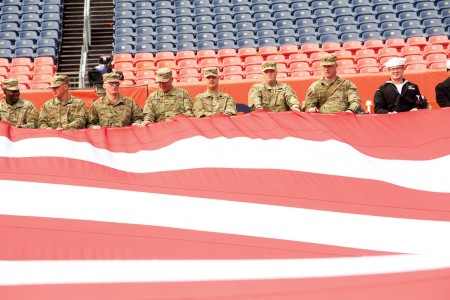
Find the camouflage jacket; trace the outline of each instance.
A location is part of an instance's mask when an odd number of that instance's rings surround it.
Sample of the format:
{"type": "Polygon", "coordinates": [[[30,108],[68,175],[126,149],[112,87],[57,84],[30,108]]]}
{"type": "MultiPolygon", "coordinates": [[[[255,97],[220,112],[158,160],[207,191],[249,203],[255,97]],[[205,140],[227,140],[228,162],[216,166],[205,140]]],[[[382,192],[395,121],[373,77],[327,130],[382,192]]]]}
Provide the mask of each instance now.
{"type": "Polygon", "coordinates": [[[283,83],[278,83],[273,86],[268,85],[266,82],[254,84],[250,89],[248,97],[248,105],[251,110],[256,110],[262,108],[265,110],[268,110],[278,112],[295,109],[299,109],[300,105],[297,97],[295,92],[289,84],[283,83]]]}
{"type": "Polygon", "coordinates": [[[305,112],[310,108],[315,107],[319,109],[320,113],[332,113],[343,112],[350,109],[353,113],[357,113],[361,107],[360,97],[356,87],[351,81],[337,77],[336,80],[330,83],[323,78],[312,83],[306,92],[305,107],[305,112]],[[322,98],[328,89],[335,81],[339,81],[343,83],[339,87],[333,94],[329,96],[325,103],[321,104],[322,98]]]}
{"type": "Polygon", "coordinates": [[[193,104],[191,98],[189,94],[186,90],[179,88],[173,87],[169,92],[165,93],[160,90],[156,91],[149,95],[145,103],[143,111],[144,115],[144,121],[156,122],[160,122],[164,121],[169,120],[180,114],[183,114],[187,116],[194,116],[192,110],[193,104]]]}
{"type": "Polygon", "coordinates": [[[53,129],[60,127],[66,130],[72,130],[85,128],[87,116],[87,110],[84,101],[69,94],[68,100],[64,102],[55,97],[44,103],[41,109],[39,117],[39,128],[45,128],[49,127],[53,129]]]}
{"type": "Polygon", "coordinates": [[[132,98],[120,95],[118,101],[114,103],[112,103],[104,96],[95,100],[90,109],[88,115],[88,127],[90,128],[96,125],[103,127],[121,127],[130,126],[134,123],[142,123],[142,111],[135,101],[132,98]]]}
{"type": "Polygon", "coordinates": [[[13,126],[20,128],[37,128],[38,123],[39,115],[34,105],[30,101],[19,98],[18,102],[13,105],[8,104],[5,99],[0,102],[0,120],[5,121],[9,123],[13,126]]]}
{"type": "Polygon", "coordinates": [[[208,91],[198,94],[194,99],[193,110],[195,117],[211,116],[214,115],[219,114],[236,115],[236,105],[233,99],[229,94],[218,91],[215,93],[211,93],[208,91]]]}

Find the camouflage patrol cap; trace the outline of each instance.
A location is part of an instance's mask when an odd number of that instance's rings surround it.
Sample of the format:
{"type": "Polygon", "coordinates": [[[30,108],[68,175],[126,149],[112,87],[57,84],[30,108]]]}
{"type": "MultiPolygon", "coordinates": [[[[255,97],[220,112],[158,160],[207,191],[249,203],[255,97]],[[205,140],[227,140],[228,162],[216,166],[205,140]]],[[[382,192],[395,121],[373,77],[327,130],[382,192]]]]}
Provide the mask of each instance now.
{"type": "Polygon", "coordinates": [[[9,78],[2,81],[2,88],[8,90],[15,91],[19,90],[18,82],[17,80],[13,78],[9,78]]]}
{"type": "Polygon", "coordinates": [[[267,61],[263,63],[262,64],[261,66],[262,68],[263,73],[265,70],[273,69],[271,70],[277,70],[277,66],[276,62],[271,61],[267,61]]]}
{"type": "Polygon", "coordinates": [[[328,66],[335,65],[337,61],[337,58],[335,54],[327,54],[321,58],[321,66],[328,66]]]}
{"type": "Polygon", "coordinates": [[[206,68],[204,69],[203,70],[203,75],[206,79],[209,75],[210,76],[218,77],[218,69],[216,68],[206,68]]]}
{"type": "Polygon", "coordinates": [[[69,84],[69,77],[66,75],[56,75],[52,78],[51,83],[52,84],[48,87],[53,88],[58,87],[64,84],[69,84]]]}
{"type": "Polygon", "coordinates": [[[168,68],[162,68],[158,70],[157,69],[156,76],[156,82],[167,82],[172,79],[172,70],[168,68]]]}
{"type": "Polygon", "coordinates": [[[121,82],[120,77],[120,75],[116,73],[105,73],[103,76],[103,81],[104,83],[115,82],[121,82]]]}

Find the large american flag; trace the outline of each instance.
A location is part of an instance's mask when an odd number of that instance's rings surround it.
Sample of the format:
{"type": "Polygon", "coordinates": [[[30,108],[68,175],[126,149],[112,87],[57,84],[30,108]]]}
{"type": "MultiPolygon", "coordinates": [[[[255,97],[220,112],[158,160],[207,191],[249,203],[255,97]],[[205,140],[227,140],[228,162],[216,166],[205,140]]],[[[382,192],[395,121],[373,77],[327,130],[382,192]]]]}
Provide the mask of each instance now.
{"type": "Polygon", "coordinates": [[[197,119],[180,116],[171,121],[141,128],[59,131],[18,129],[0,122],[0,299],[78,299],[335,299],[450,299],[450,110],[441,109],[386,115],[357,115],[347,114],[323,115],[291,112],[281,113],[257,112],[235,117],[219,116],[197,119]]]}

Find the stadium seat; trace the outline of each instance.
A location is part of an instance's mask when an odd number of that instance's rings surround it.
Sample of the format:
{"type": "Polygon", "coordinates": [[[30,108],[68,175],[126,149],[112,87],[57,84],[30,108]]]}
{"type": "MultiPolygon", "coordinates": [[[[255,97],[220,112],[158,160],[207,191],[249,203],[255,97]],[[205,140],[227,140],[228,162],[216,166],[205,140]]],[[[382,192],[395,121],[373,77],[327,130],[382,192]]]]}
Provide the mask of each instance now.
{"type": "Polygon", "coordinates": [[[301,18],[293,19],[293,18],[290,12],[282,11],[278,11],[280,12],[275,12],[273,15],[273,19],[277,21],[276,22],[286,21],[290,21],[292,22],[295,20],[300,20],[305,18],[301,18]]]}
{"type": "Polygon", "coordinates": [[[405,70],[408,71],[420,71],[427,70],[427,64],[425,63],[416,63],[412,64],[406,65],[405,70]]]}
{"type": "Polygon", "coordinates": [[[353,55],[351,51],[342,49],[340,50],[334,52],[334,53],[336,56],[337,60],[346,59],[353,59],[353,55]]]}
{"type": "Polygon", "coordinates": [[[156,75],[155,70],[149,70],[141,69],[143,70],[138,70],[136,73],[136,78],[137,80],[142,79],[155,79],[156,77],[156,75]]]}
{"type": "MultiPolygon", "coordinates": [[[[17,50],[19,48],[29,48],[33,50],[36,46],[36,42],[35,40],[27,39],[20,39],[15,42],[15,49],[17,50]]],[[[11,48],[10,46],[9,48],[11,48]]]]}
{"type": "Polygon", "coordinates": [[[324,42],[326,43],[322,43],[321,50],[326,52],[333,53],[333,52],[341,50],[341,47],[339,43],[337,42],[324,42]]]}
{"type": "Polygon", "coordinates": [[[446,34],[445,29],[442,27],[430,27],[425,29],[425,35],[429,37],[434,36],[441,36],[446,34]]]}
{"type": "Polygon", "coordinates": [[[375,16],[373,12],[372,7],[369,5],[363,5],[355,7],[354,8],[354,14],[357,16],[373,16],[375,19],[375,16]]]}
{"type": "Polygon", "coordinates": [[[379,32],[366,32],[362,34],[362,40],[366,41],[371,40],[382,40],[382,37],[379,32]]]}
{"type": "Polygon", "coordinates": [[[18,57],[12,58],[11,62],[10,67],[21,66],[26,66],[30,71],[33,67],[33,59],[30,57],[24,56],[22,57],[18,57]]]}
{"type": "Polygon", "coordinates": [[[40,66],[50,66],[54,69],[55,67],[53,58],[49,57],[36,57],[34,60],[34,70],[36,74],[36,68],[40,66]]]}
{"type": "Polygon", "coordinates": [[[363,46],[359,40],[354,40],[356,41],[347,41],[342,44],[342,49],[350,51],[353,53],[354,53],[358,50],[362,49],[363,47],[363,46]]]}
{"type": "Polygon", "coordinates": [[[311,72],[309,71],[304,70],[301,70],[297,71],[292,71],[290,77],[307,77],[311,76],[311,72]]]}
{"type": "Polygon", "coordinates": [[[374,67],[378,68],[378,62],[376,58],[374,57],[364,57],[366,58],[361,58],[356,61],[357,69],[359,69],[367,67],[374,67]]]}
{"type": "MultiPolygon", "coordinates": [[[[222,59],[221,63],[223,67],[224,68],[230,66],[243,66],[242,61],[240,57],[234,56],[236,57],[226,57],[222,59]]],[[[220,63],[220,58],[219,61],[220,63]]]]}
{"type": "Polygon", "coordinates": [[[44,56],[51,57],[55,59],[55,64],[57,60],[57,54],[55,48],[51,47],[38,47],[36,50],[36,56],[39,57],[44,56]]]}
{"type": "Polygon", "coordinates": [[[21,65],[17,65],[15,66],[11,66],[9,71],[10,77],[17,77],[18,75],[22,75],[31,76],[31,67],[29,66],[21,65]]]}
{"type": "Polygon", "coordinates": [[[238,57],[238,55],[235,49],[233,48],[222,48],[217,51],[217,56],[219,60],[219,62],[224,62],[222,61],[226,58],[231,58],[238,57]]]}
{"type": "Polygon", "coordinates": [[[114,54],[119,53],[134,53],[134,49],[133,45],[129,44],[117,44],[115,45],[114,46],[113,52],[114,54]]]}
{"type": "Polygon", "coordinates": [[[401,22],[404,21],[412,20],[412,21],[416,20],[420,20],[420,18],[418,18],[417,14],[413,12],[403,12],[399,14],[398,17],[401,22]]]}
{"type": "Polygon", "coordinates": [[[250,66],[246,66],[245,69],[246,78],[248,78],[248,75],[253,74],[257,74],[262,75],[262,69],[261,65],[248,65],[250,66]]]}
{"type": "Polygon", "coordinates": [[[359,41],[360,39],[359,34],[355,32],[356,33],[345,33],[341,35],[339,39],[341,43],[351,42],[355,41],[359,41]]]}
{"type": "Polygon", "coordinates": [[[379,60],[384,57],[389,57],[398,56],[398,51],[396,48],[385,46],[387,47],[379,49],[377,55],[379,60]]]}
{"type": "Polygon", "coordinates": [[[15,22],[4,22],[2,23],[0,28],[1,32],[10,31],[17,32],[21,30],[19,24],[15,22]]]}
{"type": "Polygon", "coordinates": [[[0,40],[0,49],[5,49],[12,50],[12,49],[14,46],[13,42],[10,40],[0,40]]]}
{"type": "Polygon", "coordinates": [[[154,50],[154,46],[153,44],[149,44],[139,43],[141,44],[136,44],[135,49],[135,51],[134,51],[136,54],[139,53],[153,52],[154,50]]]}
{"type": "Polygon", "coordinates": [[[15,58],[13,60],[16,58],[28,58],[33,59],[35,56],[34,49],[32,48],[22,47],[24,48],[16,48],[14,52],[14,56],[15,58]]]}
{"type": "Polygon", "coordinates": [[[442,70],[446,70],[446,63],[444,62],[439,62],[435,63],[430,63],[432,64],[428,65],[428,69],[432,69],[436,70],[437,69],[442,70]]]}
{"type": "Polygon", "coordinates": [[[422,49],[428,44],[427,39],[423,36],[413,36],[415,37],[411,37],[406,40],[406,44],[410,46],[419,46],[421,50],[422,49]]]}
{"type": "Polygon", "coordinates": [[[179,78],[192,77],[197,78],[197,80],[198,80],[200,76],[199,72],[197,68],[184,68],[179,70],[179,78]]]}
{"type": "Polygon", "coordinates": [[[426,62],[423,58],[422,55],[410,55],[405,57],[406,61],[405,63],[405,67],[408,67],[409,65],[418,64],[425,64],[426,66],[426,62]]]}
{"type": "Polygon", "coordinates": [[[339,39],[337,35],[335,34],[323,34],[321,35],[320,36],[320,42],[323,46],[324,43],[339,43],[339,39]]]}
{"type": "Polygon", "coordinates": [[[311,67],[312,65],[313,67],[313,63],[319,63],[319,66],[322,57],[328,54],[327,52],[319,51],[320,52],[315,52],[310,54],[311,67]]]}
{"type": "Polygon", "coordinates": [[[297,54],[298,52],[298,48],[296,44],[284,44],[279,47],[279,52],[286,57],[290,56],[292,54],[297,54]]]}
{"type": "Polygon", "coordinates": [[[357,50],[354,56],[355,58],[355,60],[357,60],[365,58],[377,58],[377,56],[374,49],[359,49],[361,50],[357,50]]]}
{"type": "Polygon", "coordinates": [[[300,19],[312,19],[312,16],[310,11],[309,8],[308,9],[300,10],[294,10],[293,19],[293,21],[296,21],[300,19]]]}
{"type": "Polygon", "coordinates": [[[349,67],[345,67],[347,68],[338,68],[337,70],[337,74],[340,75],[353,74],[357,74],[357,72],[355,68],[349,67]]]}
{"type": "Polygon", "coordinates": [[[229,49],[229,48],[233,49],[237,48],[235,40],[218,40],[217,44],[217,48],[218,50],[223,49],[229,49]]]}
{"type": "MultiPolygon", "coordinates": [[[[55,13],[43,13],[41,19],[42,22],[48,21],[52,21],[61,22],[61,14],[55,13]]],[[[27,19],[30,20],[36,20],[36,14],[32,13],[28,15],[32,15],[27,19]],[[30,17],[33,16],[35,17],[30,17]]],[[[23,14],[22,17],[23,19],[23,14]]],[[[131,19],[130,21],[132,21],[131,19]]]]}
{"type": "Polygon", "coordinates": [[[424,37],[424,33],[422,29],[406,29],[403,34],[404,38],[409,39],[407,38],[416,37],[424,37]]]}
{"type": "Polygon", "coordinates": [[[337,68],[338,70],[343,69],[350,68],[354,69],[355,67],[354,61],[351,57],[350,59],[343,59],[337,60],[337,68]]]}
{"type": "Polygon", "coordinates": [[[266,56],[277,54],[278,50],[276,46],[262,46],[264,47],[260,47],[258,51],[259,55],[260,55],[264,58],[268,57],[266,56]]]}
{"type": "Polygon", "coordinates": [[[245,66],[256,65],[261,65],[264,61],[263,57],[262,57],[258,55],[253,55],[251,56],[246,56],[244,59],[244,64],[245,66]]]}
{"type": "Polygon", "coordinates": [[[427,64],[430,65],[434,63],[446,63],[447,59],[447,55],[444,53],[433,53],[426,56],[426,58],[427,64]]]}
{"type": "Polygon", "coordinates": [[[314,36],[316,31],[316,28],[312,27],[301,27],[297,29],[297,33],[300,37],[305,36],[314,36]]]}
{"type": "Polygon", "coordinates": [[[406,45],[400,49],[400,55],[401,57],[405,57],[411,55],[422,55],[422,52],[419,46],[414,46],[406,45]]]}
{"type": "Polygon", "coordinates": [[[32,84],[35,83],[49,83],[49,85],[52,79],[53,75],[54,74],[47,74],[43,73],[45,74],[34,74],[32,78],[32,84]]]}
{"type": "MultiPolygon", "coordinates": [[[[435,10],[425,10],[418,12],[420,20],[433,19],[439,19],[440,17],[437,11],[435,10]]],[[[442,11],[442,17],[445,18],[446,16],[442,11]]]]}
{"type": "Polygon", "coordinates": [[[321,51],[320,46],[318,43],[302,43],[300,47],[300,53],[304,53],[310,55],[313,53],[321,51]]]}
{"type": "Polygon", "coordinates": [[[306,71],[311,72],[311,69],[308,63],[308,62],[303,61],[299,61],[297,62],[291,63],[289,67],[290,68],[290,72],[302,71],[306,71]]]}
{"type": "Polygon", "coordinates": [[[368,73],[379,73],[380,71],[378,67],[373,66],[370,66],[366,67],[362,67],[359,69],[359,73],[361,74],[368,73]]]}
{"type": "Polygon", "coordinates": [[[423,56],[425,59],[428,55],[433,54],[442,54],[446,55],[446,50],[442,44],[427,44],[423,49],[423,56]]]}
{"type": "Polygon", "coordinates": [[[437,35],[435,36],[430,36],[428,42],[432,45],[439,44],[444,46],[444,47],[448,45],[449,43],[448,37],[445,35],[437,35]]]}
{"type": "Polygon", "coordinates": [[[16,41],[17,40],[19,36],[18,32],[8,31],[4,32],[0,32],[0,40],[7,40],[12,42],[12,43],[16,41]]]}
{"type": "Polygon", "coordinates": [[[336,20],[337,26],[348,25],[352,25],[356,26],[356,21],[354,17],[352,16],[339,16],[336,20]]]}

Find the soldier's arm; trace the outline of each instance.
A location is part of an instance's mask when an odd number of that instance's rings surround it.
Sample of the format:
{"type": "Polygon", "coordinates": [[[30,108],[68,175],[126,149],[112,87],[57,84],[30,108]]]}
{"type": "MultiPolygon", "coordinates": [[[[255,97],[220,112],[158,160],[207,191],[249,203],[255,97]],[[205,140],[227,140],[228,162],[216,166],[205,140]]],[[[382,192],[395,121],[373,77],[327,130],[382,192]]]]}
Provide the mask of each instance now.
{"type": "Polygon", "coordinates": [[[286,88],[285,92],[286,98],[286,102],[291,110],[300,110],[300,106],[298,98],[295,92],[291,86],[287,84],[286,83],[286,88]]]}
{"type": "Polygon", "coordinates": [[[85,105],[83,101],[82,105],[80,105],[76,108],[75,115],[75,119],[74,121],[62,126],[63,129],[68,130],[81,129],[86,127],[87,110],[85,105]]]}
{"type": "Polygon", "coordinates": [[[200,118],[206,116],[206,112],[205,112],[202,100],[201,94],[199,94],[194,97],[193,110],[193,112],[195,117],[200,118]]]}
{"type": "Polygon", "coordinates": [[[314,108],[317,110],[319,109],[318,104],[318,98],[315,92],[314,85],[311,85],[308,89],[306,93],[305,104],[305,112],[308,112],[308,110],[314,108]]]}
{"type": "Polygon", "coordinates": [[[37,128],[39,120],[39,115],[34,105],[32,103],[27,109],[25,113],[25,124],[24,124],[19,127],[24,128],[37,128]]]}
{"type": "Polygon", "coordinates": [[[44,104],[41,108],[41,110],[39,114],[38,125],[39,128],[45,128],[49,127],[48,122],[47,111],[46,104],[44,104]]]}
{"type": "Polygon", "coordinates": [[[361,102],[359,93],[356,86],[352,83],[348,81],[347,80],[348,85],[347,92],[347,96],[349,104],[348,110],[352,111],[354,113],[358,113],[361,107],[361,102]]]}
{"type": "Polygon", "coordinates": [[[140,124],[143,120],[143,113],[141,109],[133,99],[132,101],[132,109],[131,111],[132,115],[131,117],[132,125],[135,124],[140,124]]]}
{"type": "Polygon", "coordinates": [[[226,101],[225,113],[224,111],[224,113],[228,115],[236,115],[237,113],[236,105],[234,100],[229,94],[226,101]]]}
{"type": "Polygon", "coordinates": [[[99,126],[100,126],[98,117],[98,113],[96,107],[95,102],[94,102],[89,111],[87,115],[88,117],[88,128],[93,128],[99,126]]]}
{"type": "Polygon", "coordinates": [[[191,97],[187,91],[184,91],[184,98],[183,96],[184,106],[185,110],[184,115],[191,117],[195,116],[194,115],[193,110],[193,103],[191,97]]]}
{"type": "Polygon", "coordinates": [[[145,124],[151,123],[155,122],[155,115],[153,106],[152,101],[153,97],[151,94],[146,100],[143,110],[143,119],[145,124]]]}
{"type": "Polygon", "coordinates": [[[251,110],[263,109],[262,98],[261,91],[256,84],[251,87],[251,88],[248,95],[248,105],[251,110]]]}

